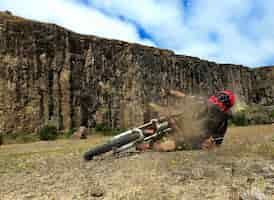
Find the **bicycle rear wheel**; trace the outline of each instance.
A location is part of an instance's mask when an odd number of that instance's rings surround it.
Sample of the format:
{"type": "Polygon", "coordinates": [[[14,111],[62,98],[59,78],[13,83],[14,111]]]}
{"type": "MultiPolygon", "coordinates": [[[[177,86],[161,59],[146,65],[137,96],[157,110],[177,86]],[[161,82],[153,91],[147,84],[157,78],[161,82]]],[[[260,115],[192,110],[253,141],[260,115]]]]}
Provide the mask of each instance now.
{"type": "Polygon", "coordinates": [[[139,139],[140,137],[140,133],[136,132],[131,132],[131,133],[124,135],[120,136],[122,137],[115,138],[104,144],[98,146],[88,151],[84,154],[84,159],[87,161],[92,160],[94,156],[97,156],[110,151],[116,148],[118,148],[129,143],[139,139]]]}

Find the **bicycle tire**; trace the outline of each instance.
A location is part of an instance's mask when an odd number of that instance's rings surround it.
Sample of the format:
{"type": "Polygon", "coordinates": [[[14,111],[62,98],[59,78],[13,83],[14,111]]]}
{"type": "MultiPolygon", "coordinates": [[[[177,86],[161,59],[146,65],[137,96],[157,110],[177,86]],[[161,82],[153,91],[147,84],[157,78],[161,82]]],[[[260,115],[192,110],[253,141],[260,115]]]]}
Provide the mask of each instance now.
{"type": "Polygon", "coordinates": [[[94,156],[97,156],[103,154],[112,150],[115,148],[119,148],[120,147],[136,140],[139,138],[140,138],[140,134],[137,132],[133,132],[128,134],[127,134],[115,139],[113,139],[106,143],[98,146],[88,151],[84,154],[84,159],[87,161],[92,160],[94,156]]]}

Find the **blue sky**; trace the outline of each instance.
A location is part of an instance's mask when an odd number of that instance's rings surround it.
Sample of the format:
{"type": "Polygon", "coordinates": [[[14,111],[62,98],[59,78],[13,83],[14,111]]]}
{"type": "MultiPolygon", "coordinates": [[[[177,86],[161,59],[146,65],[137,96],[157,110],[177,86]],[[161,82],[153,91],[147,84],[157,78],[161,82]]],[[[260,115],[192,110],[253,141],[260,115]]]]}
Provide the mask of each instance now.
{"type": "Polygon", "coordinates": [[[175,53],[199,57],[205,59],[222,63],[229,63],[240,64],[250,66],[259,66],[274,65],[274,1],[270,0],[49,0],[45,1],[29,0],[0,0],[0,10],[10,10],[13,14],[22,16],[28,18],[57,24],[79,33],[95,35],[112,39],[116,39],[173,50],[175,53]]]}

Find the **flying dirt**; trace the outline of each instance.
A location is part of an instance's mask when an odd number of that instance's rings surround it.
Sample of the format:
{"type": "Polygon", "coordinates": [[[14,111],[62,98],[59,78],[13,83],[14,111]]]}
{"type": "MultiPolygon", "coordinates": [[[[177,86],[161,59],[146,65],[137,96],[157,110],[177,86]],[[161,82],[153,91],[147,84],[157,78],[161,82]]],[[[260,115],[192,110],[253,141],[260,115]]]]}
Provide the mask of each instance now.
{"type": "MultiPolygon", "coordinates": [[[[209,150],[195,150],[164,152],[158,152],[153,150],[141,151],[123,151],[115,155],[105,153],[86,163],[81,156],[89,149],[105,143],[111,138],[96,134],[90,135],[87,140],[59,140],[51,142],[39,142],[28,144],[3,145],[0,149],[0,180],[2,184],[0,188],[0,199],[6,200],[11,199],[91,199],[110,200],[131,199],[135,200],[164,199],[174,200],[185,199],[238,199],[248,199],[252,198],[273,200],[274,194],[274,125],[264,125],[260,126],[238,127],[229,127],[222,147],[209,150]]],[[[195,103],[192,108],[193,101],[189,101],[189,106],[185,107],[185,117],[180,119],[181,129],[174,137],[183,137],[188,138],[190,131],[185,132],[181,130],[188,130],[196,123],[192,118],[194,107],[199,110],[195,103]],[[192,112],[187,115],[187,109],[192,112]]],[[[160,105],[152,104],[151,107],[161,115],[182,112],[182,109],[167,109],[160,105]]]]}

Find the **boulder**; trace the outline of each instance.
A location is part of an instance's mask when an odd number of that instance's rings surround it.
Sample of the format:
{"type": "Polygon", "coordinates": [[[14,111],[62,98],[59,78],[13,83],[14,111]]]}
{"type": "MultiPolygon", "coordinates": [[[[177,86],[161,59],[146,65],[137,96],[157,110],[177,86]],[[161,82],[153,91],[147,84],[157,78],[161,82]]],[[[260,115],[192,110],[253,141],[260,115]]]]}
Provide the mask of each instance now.
{"type": "Polygon", "coordinates": [[[74,131],[74,134],[70,137],[73,139],[85,139],[87,138],[88,130],[86,127],[82,126],[80,127],[79,128],[75,133],[74,131]]]}

